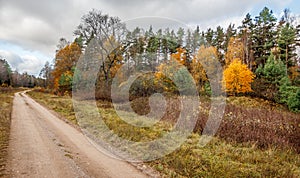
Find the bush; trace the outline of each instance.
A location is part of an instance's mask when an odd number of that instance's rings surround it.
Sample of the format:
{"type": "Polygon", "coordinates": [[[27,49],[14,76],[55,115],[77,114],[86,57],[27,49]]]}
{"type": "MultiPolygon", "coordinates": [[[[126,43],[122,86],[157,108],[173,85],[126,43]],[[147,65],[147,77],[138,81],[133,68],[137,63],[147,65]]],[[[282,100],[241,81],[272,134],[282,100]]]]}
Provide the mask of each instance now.
{"type": "MultiPolygon", "coordinates": [[[[260,148],[266,149],[272,146],[285,149],[290,149],[291,148],[300,153],[300,137],[299,114],[287,112],[283,108],[279,110],[279,105],[263,99],[252,99],[245,97],[231,97],[228,104],[226,106],[224,117],[217,132],[217,136],[227,141],[241,143],[248,143],[246,142],[255,143],[260,148]]],[[[198,120],[194,131],[201,134],[207,122],[210,106],[209,102],[203,102],[201,99],[201,107],[198,120]]],[[[292,100],[296,102],[297,99],[292,100]]],[[[298,102],[300,101],[298,97],[298,102]]]]}
{"type": "Polygon", "coordinates": [[[300,88],[295,86],[293,86],[292,87],[291,82],[288,77],[284,77],[281,81],[280,83],[281,85],[279,90],[280,98],[280,102],[287,105],[290,111],[297,112],[299,112],[300,110],[300,88]]]}
{"type": "Polygon", "coordinates": [[[299,87],[296,93],[289,94],[291,95],[288,98],[287,104],[289,109],[290,110],[294,112],[300,112],[300,89],[299,87]]]}

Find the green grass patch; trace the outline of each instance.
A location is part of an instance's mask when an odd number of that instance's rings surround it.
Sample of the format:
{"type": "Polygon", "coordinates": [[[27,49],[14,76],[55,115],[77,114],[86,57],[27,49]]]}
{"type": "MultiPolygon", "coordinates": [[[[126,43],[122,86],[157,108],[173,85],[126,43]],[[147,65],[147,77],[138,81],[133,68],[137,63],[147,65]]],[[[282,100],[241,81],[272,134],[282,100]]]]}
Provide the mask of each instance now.
{"type": "Polygon", "coordinates": [[[52,94],[39,92],[31,91],[30,91],[26,93],[40,103],[48,107],[48,108],[53,110],[61,115],[69,121],[73,123],[73,124],[77,124],[77,122],[73,108],[72,100],[67,96],[62,96],[60,97],[52,94]]]}

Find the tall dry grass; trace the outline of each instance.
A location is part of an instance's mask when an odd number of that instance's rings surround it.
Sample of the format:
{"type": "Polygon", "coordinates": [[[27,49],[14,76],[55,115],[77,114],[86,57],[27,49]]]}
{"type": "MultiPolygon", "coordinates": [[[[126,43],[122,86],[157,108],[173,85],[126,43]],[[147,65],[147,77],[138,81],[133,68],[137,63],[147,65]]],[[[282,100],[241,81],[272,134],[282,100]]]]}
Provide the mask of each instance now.
{"type": "Polygon", "coordinates": [[[5,176],[6,174],[6,167],[8,150],[9,138],[10,131],[11,117],[12,110],[13,96],[15,92],[23,90],[21,89],[17,89],[6,87],[0,87],[0,176],[5,176]]]}

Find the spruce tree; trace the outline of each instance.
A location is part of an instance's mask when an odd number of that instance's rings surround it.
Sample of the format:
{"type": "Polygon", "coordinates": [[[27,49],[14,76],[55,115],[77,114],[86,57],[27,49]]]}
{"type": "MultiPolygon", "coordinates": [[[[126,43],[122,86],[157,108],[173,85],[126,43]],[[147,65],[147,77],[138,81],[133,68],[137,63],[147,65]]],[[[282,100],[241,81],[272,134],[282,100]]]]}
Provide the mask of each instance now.
{"type": "Polygon", "coordinates": [[[276,22],[277,20],[273,14],[272,10],[270,10],[266,7],[260,12],[259,16],[255,17],[254,21],[255,21],[253,37],[253,41],[254,43],[252,48],[254,52],[255,63],[255,67],[259,66],[260,65],[264,65],[266,62],[271,53],[271,49],[275,47],[276,39],[276,22]]]}

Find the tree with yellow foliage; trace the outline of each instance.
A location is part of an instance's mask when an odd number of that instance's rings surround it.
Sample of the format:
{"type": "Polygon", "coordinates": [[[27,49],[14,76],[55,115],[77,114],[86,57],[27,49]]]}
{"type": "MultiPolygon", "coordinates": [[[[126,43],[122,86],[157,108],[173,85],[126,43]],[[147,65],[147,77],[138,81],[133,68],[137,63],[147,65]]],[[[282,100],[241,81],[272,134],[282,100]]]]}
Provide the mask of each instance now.
{"type": "Polygon", "coordinates": [[[235,95],[241,93],[251,92],[252,91],[251,87],[251,83],[252,83],[255,76],[248,67],[244,64],[238,59],[234,59],[232,63],[224,70],[223,85],[224,89],[230,94],[234,94],[235,95]]]}
{"type": "Polygon", "coordinates": [[[172,79],[174,79],[176,72],[181,68],[179,67],[183,67],[182,63],[178,60],[178,58],[171,57],[171,59],[170,60],[160,64],[157,68],[157,72],[155,74],[156,81],[154,82],[159,85],[160,85],[160,87],[164,89],[164,91],[170,92],[174,92],[176,89],[176,87],[173,82],[172,79]]]}
{"type": "Polygon", "coordinates": [[[192,61],[191,66],[191,73],[199,90],[203,92],[205,84],[208,82],[208,78],[216,75],[218,71],[217,69],[218,69],[217,65],[219,62],[216,48],[211,46],[212,47],[206,47],[202,45],[199,49],[195,57],[192,61]]]}

